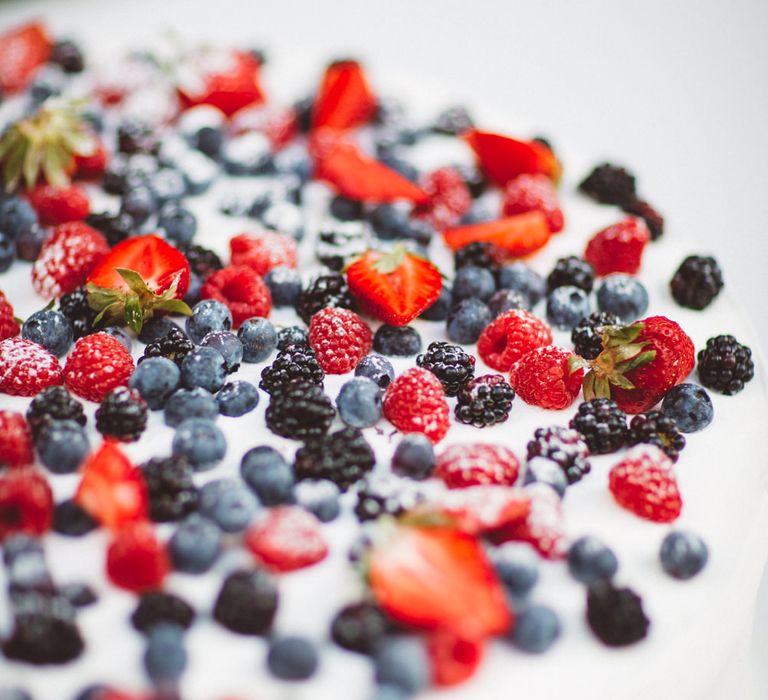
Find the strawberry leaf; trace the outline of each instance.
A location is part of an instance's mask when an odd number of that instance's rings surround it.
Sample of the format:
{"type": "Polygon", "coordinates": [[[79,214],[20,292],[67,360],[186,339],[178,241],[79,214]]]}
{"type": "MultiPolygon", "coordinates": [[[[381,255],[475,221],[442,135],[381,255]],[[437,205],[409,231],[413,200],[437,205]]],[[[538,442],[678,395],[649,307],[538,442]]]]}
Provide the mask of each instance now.
{"type": "Polygon", "coordinates": [[[177,299],[165,299],[157,302],[152,308],[155,309],[186,316],[192,316],[192,310],[184,301],[177,299]]]}
{"type": "Polygon", "coordinates": [[[605,378],[607,383],[608,382],[621,388],[626,390],[630,390],[635,389],[635,385],[622,374],[615,374],[605,378]]]}
{"type": "Polygon", "coordinates": [[[126,325],[137,333],[140,333],[143,325],[144,317],[144,312],[142,308],[141,301],[137,295],[130,295],[126,297],[124,304],[124,318],[126,325]]]}
{"type": "Polygon", "coordinates": [[[641,353],[624,362],[620,362],[617,366],[617,370],[624,374],[632,370],[651,362],[656,356],[656,350],[650,350],[641,353]]]}
{"type": "Polygon", "coordinates": [[[594,371],[589,371],[585,376],[583,382],[583,393],[585,401],[589,401],[596,398],[595,385],[596,375],[594,371]]]}
{"type": "Polygon", "coordinates": [[[142,298],[148,295],[154,296],[152,291],[147,286],[140,274],[132,270],[124,268],[115,268],[115,270],[122,278],[133,292],[140,298],[142,298]]]}
{"type": "Polygon", "coordinates": [[[596,398],[610,398],[610,379],[604,375],[600,376],[595,375],[594,391],[596,398]]]}

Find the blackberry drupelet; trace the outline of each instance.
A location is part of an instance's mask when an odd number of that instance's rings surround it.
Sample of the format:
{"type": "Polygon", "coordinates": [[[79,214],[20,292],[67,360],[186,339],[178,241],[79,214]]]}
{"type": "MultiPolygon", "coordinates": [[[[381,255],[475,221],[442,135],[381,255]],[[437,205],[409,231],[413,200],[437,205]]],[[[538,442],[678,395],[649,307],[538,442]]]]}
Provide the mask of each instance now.
{"type": "Polygon", "coordinates": [[[609,454],[617,451],[626,444],[628,434],[627,419],[625,412],[621,410],[615,402],[609,399],[599,398],[579,404],[577,415],[571,419],[569,426],[579,432],[583,436],[591,454],[609,454]]]}
{"type": "Polygon", "coordinates": [[[73,420],[83,427],[86,423],[87,419],[84,413],[83,405],[76,399],[62,386],[52,386],[41,391],[31,402],[26,413],[26,418],[33,436],[36,436],[43,424],[52,419],[61,420],[73,420]]]}
{"type": "Polygon", "coordinates": [[[313,280],[306,289],[302,290],[296,304],[296,311],[307,325],[315,313],[323,308],[330,306],[350,309],[354,309],[354,303],[344,276],[336,274],[320,276],[313,280]]]}
{"type": "Polygon", "coordinates": [[[602,331],[606,326],[621,325],[620,319],[614,314],[610,312],[594,312],[587,317],[578,322],[572,331],[571,338],[576,354],[586,359],[595,359],[603,349],[602,331]]]}
{"type": "Polygon", "coordinates": [[[629,214],[636,216],[644,220],[648,228],[653,241],[657,240],[663,235],[665,222],[663,216],[653,207],[647,201],[640,199],[633,199],[624,206],[624,211],[629,214]]]}
{"type": "Polygon", "coordinates": [[[608,163],[604,163],[595,167],[592,171],[579,185],[579,190],[591,198],[601,203],[618,205],[623,207],[635,199],[636,193],[635,177],[625,169],[608,163]]]}
{"type": "Polygon", "coordinates": [[[376,460],[372,449],[359,429],[347,427],[308,442],[296,452],[294,466],[294,473],[297,479],[327,479],[337,484],[342,491],[346,491],[349,487],[373,469],[376,460]]]}
{"type": "Polygon", "coordinates": [[[587,597],[587,620],[592,631],[604,644],[614,647],[625,646],[643,639],[646,635],[650,622],[643,611],[642,600],[631,588],[617,588],[607,581],[599,581],[588,588],[587,597]]]}
{"type": "Polygon", "coordinates": [[[635,415],[630,422],[627,445],[652,444],[663,450],[672,461],[677,461],[680,452],[685,446],[686,440],[683,434],[679,431],[673,418],[659,411],[651,411],[647,413],[635,415]]]}
{"type": "Polygon", "coordinates": [[[570,485],[575,483],[592,470],[588,459],[589,455],[589,448],[579,432],[575,430],[559,426],[552,427],[536,429],[533,440],[529,441],[527,448],[527,459],[544,458],[556,463],[564,473],[570,485]]]}
{"type": "Polygon", "coordinates": [[[184,629],[188,629],[194,621],[195,611],[188,602],[173,594],[160,591],[152,591],[142,595],[131,617],[131,623],[136,630],[146,634],[155,625],[159,623],[169,623],[177,625],[184,629]]]}
{"type": "Polygon", "coordinates": [[[264,634],[269,632],[278,606],[278,592],[271,579],[265,572],[257,569],[250,570],[242,569],[230,573],[224,581],[216,600],[213,613],[213,617],[226,628],[239,634],[250,635],[264,634]]]}
{"type": "Polygon", "coordinates": [[[270,394],[274,394],[292,381],[301,381],[315,385],[322,386],[325,375],[317,360],[314,350],[309,345],[303,344],[288,346],[280,351],[271,365],[262,369],[259,387],[270,394]]]}
{"type": "Polygon", "coordinates": [[[379,607],[371,602],[364,601],[345,606],[337,612],[331,624],[330,635],[335,644],[347,650],[369,655],[374,652],[380,643],[393,628],[392,623],[379,607]]]}
{"type": "Polygon", "coordinates": [[[177,246],[181,252],[185,255],[188,261],[192,272],[205,279],[212,273],[223,268],[223,263],[216,253],[200,245],[194,244],[185,244],[177,246]]]}
{"type": "Polygon", "coordinates": [[[499,247],[492,243],[488,242],[476,241],[463,246],[456,251],[454,255],[454,266],[456,271],[466,266],[474,266],[487,269],[495,275],[497,274],[504,259],[504,253],[499,247]]]}
{"type": "Polygon", "coordinates": [[[146,358],[155,357],[164,357],[173,361],[179,366],[187,355],[194,350],[195,346],[191,339],[179,328],[175,327],[171,327],[165,336],[146,345],[143,355],[139,362],[146,358]]]}
{"type": "Polygon", "coordinates": [[[69,320],[72,324],[74,333],[74,339],[76,340],[93,332],[94,330],[93,324],[96,313],[88,304],[86,288],[80,287],[67,294],[63,295],[59,300],[59,309],[69,320]]]}
{"type": "Polygon", "coordinates": [[[321,438],[328,430],[335,415],[333,403],[320,386],[302,381],[293,381],[282,387],[272,397],[265,414],[267,427],[274,433],[283,437],[301,440],[309,440],[321,438]]]}
{"type": "Polygon", "coordinates": [[[428,347],[426,353],[417,356],[417,365],[430,371],[440,380],[447,396],[456,396],[463,385],[474,377],[475,358],[463,351],[461,347],[444,341],[433,341],[428,347]]]}
{"type": "Polygon", "coordinates": [[[121,441],[130,442],[138,440],[145,429],[147,424],[148,412],[147,404],[136,390],[125,387],[117,387],[106,396],[95,413],[96,429],[106,437],[116,438],[121,441]]]}
{"type": "Polygon", "coordinates": [[[595,276],[594,270],[591,264],[582,258],[575,256],[569,256],[558,259],[553,269],[547,278],[547,286],[549,292],[559,287],[568,286],[574,286],[588,293],[592,290],[594,284],[595,276]]]}
{"type": "Polygon", "coordinates": [[[481,428],[507,421],[516,393],[502,375],[483,375],[468,382],[460,389],[457,395],[457,403],[455,407],[455,416],[458,421],[481,428]]]}
{"type": "Polygon", "coordinates": [[[709,256],[689,256],[681,263],[670,282],[670,287],[673,298],[681,306],[697,310],[701,310],[707,307],[717,296],[724,285],[722,272],[716,260],[709,256]]]}
{"type": "Polygon", "coordinates": [[[154,458],[141,465],[142,470],[148,494],[150,518],[156,522],[178,521],[196,510],[198,502],[198,491],[193,481],[193,471],[191,466],[183,456],[173,455],[165,458],[154,458]]]}
{"type": "Polygon", "coordinates": [[[741,391],[746,383],[754,377],[754,365],[750,348],[741,344],[732,335],[721,335],[708,340],[705,348],[699,351],[697,358],[698,365],[697,370],[700,381],[705,387],[713,389],[726,395],[733,395],[741,391]]]}

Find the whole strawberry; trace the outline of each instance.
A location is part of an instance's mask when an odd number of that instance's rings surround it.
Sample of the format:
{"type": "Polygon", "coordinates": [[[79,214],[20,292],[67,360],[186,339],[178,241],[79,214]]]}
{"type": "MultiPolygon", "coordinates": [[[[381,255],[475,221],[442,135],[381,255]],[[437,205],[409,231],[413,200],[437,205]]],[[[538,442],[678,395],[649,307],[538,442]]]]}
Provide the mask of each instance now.
{"type": "Polygon", "coordinates": [[[7,410],[0,410],[0,465],[5,465],[9,467],[19,467],[33,464],[34,458],[31,434],[29,427],[23,415],[19,413],[7,410]]]}
{"type": "Polygon", "coordinates": [[[522,174],[508,183],[505,189],[503,203],[503,215],[508,216],[538,210],[544,214],[551,232],[556,233],[562,230],[564,226],[564,217],[558,201],[555,187],[550,178],[542,174],[522,174]]]}
{"type": "Polygon", "coordinates": [[[258,274],[250,267],[243,265],[236,265],[226,267],[211,274],[201,288],[201,299],[213,299],[226,305],[232,314],[233,320],[233,328],[237,329],[246,320],[253,317],[267,317],[271,310],[272,303],[271,294],[266,284],[258,274]]]}
{"type": "Polygon", "coordinates": [[[244,233],[234,236],[230,241],[231,264],[238,266],[246,265],[259,275],[264,276],[272,269],[279,266],[284,267],[296,268],[298,263],[298,253],[295,241],[287,235],[271,231],[258,231],[260,232],[244,233]]]}
{"type": "Polygon", "coordinates": [[[83,189],[74,185],[63,187],[58,187],[47,184],[39,184],[27,193],[28,200],[37,213],[40,224],[48,227],[75,221],[83,221],[90,212],[90,205],[87,195],[83,189]]]}
{"type": "Polygon", "coordinates": [[[18,336],[20,331],[20,325],[14,315],[14,311],[12,306],[5,296],[0,290],[0,341],[13,337],[18,336]]]}
{"type": "Polygon", "coordinates": [[[415,216],[428,222],[435,228],[440,229],[455,225],[461,217],[471,206],[472,198],[469,190],[461,174],[455,168],[445,167],[434,171],[426,175],[421,184],[424,190],[429,196],[429,201],[416,207],[414,212],[415,216]]]}
{"type": "Polygon", "coordinates": [[[25,396],[34,396],[47,387],[61,384],[63,380],[63,374],[57,358],[39,345],[19,337],[14,337],[0,341],[0,392],[12,395],[25,396]]]}
{"type": "Polygon", "coordinates": [[[584,256],[587,261],[591,264],[598,275],[603,276],[616,272],[631,274],[636,274],[640,269],[643,251],[651,237],[647,226],[643,220],[635,217],[628,217],[600,231],[588,242],[584,256]]]}
{"type": "Polygon", "coordinates": [[[366,323],[355,313],[347,309],[327,307],[312,316],[309,327],[309,344],[315,352],[321,368],[328,374],[344,374],[354,369],[362,358],[370,351],[372,344],[372,332],[366,323]]]}
{"type": "Polygon", "coordinates": [[[100,332],[80,338],[67,358],[64,370],[64,380],[68,388],[74,393],[83,398],[100,403],[111,390],[119,386],[126,386],[134,368],[134,363],[130,354],[117,338],[106,333],[100,332]]]}
{"type": "Polygon", "coordinates": [[[495,319],[482,331],[477,344],[478,354],[488,366],[498,371],[507,372],[523,356],[534,349],[552,342],[552,334],[548,325],[542,320],[525,310],[512,310],[502,314],[495,319]]]}
{"type": "Polygon", "coordinates": [[[510,383],[520,398],[528,404],[554,410],[564,409],[571,405],[580,392],[584,374],[583,368],[573,365],[570,361],[574,355],[568,350],[552,345],[548,345],[534,349],[528,353],[513,367],[510,377],[510,383]]]}
{"type": "Polygon", "coordinates": [[[383,411],[386,418],[399,430],[404,433],[412,432],[423,433],[432,443],[437,443],[443,438],[449,427],[449,409],[441,382],[433,373],[421,368],[412,368],[396,378],[388,387],[383,402],[383,411]]]}
{"type": "Polygon", "coordinates": [[[442,479],[449,488],[460,488],[488,484],[513,485],[517,479],[519,472],[519,461],[512,451],[500,445],[476,443],[453,445],[442,452],[437,458],[434,475],[442,479]]]}

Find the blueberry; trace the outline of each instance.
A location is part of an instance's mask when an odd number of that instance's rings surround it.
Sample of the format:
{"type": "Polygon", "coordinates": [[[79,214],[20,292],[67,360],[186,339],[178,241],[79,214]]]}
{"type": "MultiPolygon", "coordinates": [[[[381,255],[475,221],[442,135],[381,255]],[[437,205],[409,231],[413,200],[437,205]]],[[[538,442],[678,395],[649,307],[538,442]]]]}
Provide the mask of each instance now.
{"type": "Polygon", "coordinates": [[[295,487],[295,498],[297,503],[308,511],[312,513],[322,522],[329,522],[335,519],[340,514],[340,505],[339,501],[340,489],[334,482],[326,479],[319,480],[307,480],[299,482],[295,487]]]}
{"type": "Polygon", "coordinates": [[[704,568],[707,563],[709,555],[707,545],[699,536],[689,532],[677,531],[669,533],[664,539],[660,551],[660,558],[663,569],[668,575],[680,580],[687,580],[695,576],[704,568]]]}
{"type": "Polygon", "coordinates": [[[227,373],[225,359],[219,351],[211,347],[204,347],[200,346],[186,355],[182,361],[181,368],[181,376],[182,384],[187,388],[195,388],[199,387],[213,393],[222,388],[225,382],[227,373]]]}
{"type": "Polygon", "coordinates": [[[290,466],[279,452],[270,446],[263,445],[252,448],[245,453],[241,461],[240,473],[245,482],[256,494],[263,505],[272,506],[293,502],[294,475],[290,466]]]}
{"type": "Polygon", "coordinates": [[[73,499],[68,499],[57,504],[54,510],[53,525],[53,530],[60,534],[71,537],[77,537],[85,535],[98,527],[98,523],[78,504],[73,499]]]}
{"type": "Polygon", "coordinates": [[[210,299],[199,302],[192,308],[192,315],[186,319],[186,333],[196,343],[200,343],[205,336],[211,331],[232,330],[232,315],[228,308],[220,302],[210,299]]]}
{"type": "Polygon", "coordinates": [[[568,483],[566,475],[557,463],[552,460],[542,457],[534,457],[527,462],[524,478],[524,484],[539,483],[544,483],[551,487],[562,498],[565,494],[568,483]]]}
{"type": "Polygon", "coordinates": [[[17,196],[13,196],[0,201],[0,230],[10,238],[15,239],[20,235],[22,231],[28,230],[38,223],[37,214],[27,200],[17,196]]]}
{"type": "Polygon", "coordinates": [[[53,419],[44,422],[37,433],[35,444],[41,463],[54,473],[61,474],[73,473],[79,467],[89,452],[89,444],[87,436],[82,426],[74,420],[57,420],[53,419]]]}
{"type": "Polygon", "coordinates": [[[360,377],[366,377],[383,389],[387,387],[395,377],[395,372],[391,363],[385,358],[379,355],[372,354],[362,358],[355,369],[355,376],[360,377]]]}
{"type": "Polygon", "coordinates": [[[257,132],[250,132],[240,136],[233,137],[222,146],[220,153],[225,168],[231,175],[250,175],[257,174],[266,168],[270,162],[271,146],[269,140],[265,135],[257,132]]]}
{"type": "Polygon", "coordinates": [[[516,262],[509,265],[502,266],[499,272],[499,289],[509,289],[521,292],[529,299],[532,308],[547,294],[547,285],[546,280],[524,263],[520,262],[516,262]]]}
{"type": "Polygon", "coordinates": [[[282,266],[279,266],[269,270],[264,279],[271,292],[272,299],[274,307],[294,307],[302,288],[301,278],[299,272],[295,269],[282,266]]]}
{"type": "Polygon", "coordinates": [[[497,318],[501,314],[511,310],[516,310],[521,309],[526,310],[530,310],[531,306],[527,297],[521,292],[509,289],[503,289],[494,293],[487,302],[493,318],[497,318]]]}
{"type": "Polygon", "coordinates": [[[711,399],[705,389],[696,385],[685,383],[671,388],[664,397],[662,405],[662,413],[674,419],[678,429],[685,434],[699,431],[708,426],[713,421],[714,411],[711,399]]]}
{"type": "Polygon", "coordinates": [[[243,361],[249,363],[256,363],[266,360],[276,348],[278,343],[278,335],[272,323],[264,318],[250,318],[243,322],[238,330],[237,335],[243,347],[243,361]]]}
{"type": "Polygon", "coordinates": [[[509,542],[489,550],[488,556],[495,569],[499,579],[513,596],[520,599],[526,597],[538,581],[539,575],[538,559],[534,551],[525,544],[509,542]]]}
{"type": "Polygon", "coordinates": [[[109,326],[103,329],[103,332],[116,338],[130,354],[133,348],[133,341],[131,337],[124,328],[117,326],[109,326]]]}
{"type": "Polygon", "coordinates": [[[24,339],[37,343],[54,355],[60,357],[66,353],[73,341],[73,329],[71,323],[61,312],[49,309],[34,312],[24,323],[21,330],[21,334],[24,339]]]}
{"type": "Polygon", "coordinates": [[[136,367],[129,381],[130,387],[136,389],[145,401],[150,409],[155,410],[163,408],[171,395],[178,389],[181,379],[181,374],[177,365],[172,361],[164,357],[156,357],[142,360],[136,367]]]}
{"type": "Polygon", "coordinates": [[[38,257],[43,244],[50,235],[49,229],[43,228],[35,224],[29,228],[22,230],[16,238],[16,254],[19,259],[29,262],[35,261],[38,257]]]}
{"type": "Polygon", "coordinates": [[[590,314],[590,301],[587,292],[577,287],[568,285],[554,288],[547,298],[546,315],[547,319],[552,326],[562,330],[570,330],[582,319],[590,314]]]}
{"type": "Polygon", "coordinates": [[[392,240],[404,238],[408,238],[410,229],[410,216],[408,210],[399,206],[390,204],[381,204],[373,209],[369,215],[369,221],[377,237],[383,240],[392,240]]]}
{"type": "Polygon", "coordinates": [[[358,376],[346,382],[341,388],[336,400],[339,416],[346,425],[355,428],[361,428],[372,427],[382,416],[382,389],[373,381],[366,377],[358,376]]]}
{"type": "Polygon", "coordinates": [[[415,433],[405,435],[398,444],[393,454],[392,461],[392,469],[394,473],[417,480],[427,479],[432,473],[435,462],[435,456],[432,443],[423,434],[415,433]]]}
{"type": "Polygon", "coordinates": [[[183,176],[185,180],[186,189],[190,195],[198,195],[203,193],[209,189],[218,174],[219,169],[217,164],[213,159],[202,153],[194,151],[189,151],[177,159],[176,164],[183,176]]]}
{"type": "Polygon", "coordinates": [[[414,694],[426,688],[430,681],[430,664],[425,647],[419,639],[408,637],[391,637],[383,642],[376,652],[374,658],[375,678],[377,683],[397,686],[407,693],[414,694]]]}
{"type": "Polygon", "coordinates": [[[547,651],[560,635],[561,628],[559,619],[553,609],[540,605],[532,605],[518,613],[510,638],[515,647],[526,652],[539,654],[547,651]]]}
{"type": "Polygon", "coordinates": [[[598,308],[602,311],[614,313],[625,323],[633,321],[643,316],[648,308],[649,302],[648,292],[640,281],[631,275],[619,274],[614,274],[605,278],[596,293],[598,308]]]}
{"type": "Polygon", "coordinates": [[[223,433],[213,421],[205,418],[188,418],[179,425],[173,438],[172,447],[173,454],[185,456],[190,464],[198,471],[210,469],[218,462],[222,460],[226,452],[226,440],[223,433]]]}
{"type": "Polygon", "coordinates": [[[243,358],[244,352],[243,345],[238,336],[229,331],[212,331],[205,336],[200,343],[200,347],[209,347],[218,351],[224,359],[226,372],[230,374],[237,371],[243,358]]]}
{"type": "Polygon", "coordinates": [[[151,318],[143,324],[142,329],[138,337],[139,341],[146,344],[157,341],[166,336],[171,329],[175,329],[184,332],[179,325],[166,316],[157,316],[151,318]]]}
{"type": "Polygon", "coordinates": [[[399,687],[388,683],[376,685],[373,691],[373,695],[369,696],[371,700],[405,700],[412,695],[399,687]]]}
{"type": "Polygon", "coordinates": [[[187,665],[187,655],[183,645],[184,629],[178,625],[162,622],[155,625],[149,630],[146,650],[144,656],[144,663],[147,673],[151,680],[157,684],[165,684],[177,681],[187,665]]]}
{"type": "Polygon", "coordinates": [[[360,201],[351,199],[341,196],[335,196],[331,201],[329,208],[329,212],[332,216],[341,221],[352,221],[362,219],[363,215],[363,206],[360,201]]]}
{"type": "Polygon", "coordinates": [[[7,686],[0,688],[0,700],[33,700],[32,696],[27,691],[22,688],[13,686],[7,686]]]}
{"type": "Polygon", "coordinates": [[[452,300],[454,304],[464,299],[475,298],[484,301],[488,300],[496,290],[496,284],[492,274],[488,269],[471,265],[466,265],[457,271],[453,282],[452,293],[452,300]]]}
{"type": "Polygon", "coordinates": [[[224,531],[230,533],[241,532],[248,526],[253,519],[258,509],[259,505],[255,497],[245,486],[242,481],[235,479],[221,479],[206,483],[200,491],[199,510],[202,515],[211,519],[224,531]]]}
{"type": "Polygon", "coordinates": [[[447,329],[448,338],[455,343],[466,344],[472,344],[476,342],[484,328],[489,324],[492,319],[488,306],[478,299],[474,298],[461,300],[448,314],[447,329]]]}
{"type": "Polygon", "coordinates": [[[170,539],[168,545],[169,555],[174,569],[186,573],[196,574],[208,571],[218,558],[221,552],[221,543],[222,533],[218,525],[211,520],[196,514],[192,514],[182,521],[170,539]]]}
{"type": "Polygon", "coordinates": [[[77,582],[61,585],[58,589],[58,594],[62,596],[75,608],[80,608],[89,606],[95,603],[98,599],[97,595],[89,585],[77,582]]]}
{"type": "Polygon", "coordinates": [[[138,227],[144,224],[154,212],[156,208],[156,201],[155,196],[151,190],[145,185],[139,184],[132,187],[125,192],[122,197],[120,211],[126,213],[131,216],[138,227]]]}
{"type": "Polygon", "coordinates": [[[163,206],[159,213],[158,226],[163,229],[167,238],[175,243],[186,244],[191,242],[195,235],[197,230],[197,222],[196,218],[192,212],[174,202],[170,202],[163,206]]]}
{"type": "Polygon", "coordinates": [[[47,566],[44,550],[39,546],[35,540],[25,535],[16,535],[6,540],[5,547],[6,553],[4,557],[6,568],[6,577],[10,593],[36,592],[51,594],[54,590],[53,580],[47,566]]]}
{"type": "Polygon", "coordinates": [[[448,318],[451,307],[452,291],[447,285],[443,284],[440,294],[435,302],[421,313],[420,319],[430,321],[444,321],[448,318]]]}
{"type": "Polygon", "coordinates": [[[225,384],[223,388],[217,393],[216,398],[219,408],[219,414],[230,417],[238,417],[250,412],[258,405],[259,399],[259,394],[257,388],[251,383],[246,381],[239,380],[225,384]]]}
{"type": "Polygon", "coordinates": [[[375,333],[373,339],[373,349],[377,352],[389,356],[400,356],[405,357],[418,354],[422,348],[422,342],[419,333],[413,328],[409,326],[398,327],[384,324],[379,327],[375,333]]]}
{"type": "Polygon", "coordinates": [[[204,154],[210,157],[217,157],[221,150],[223,142],[223,133],[221,129],[214,126],[202,126],[194,136],[193,144],[195,148],[204,154]]]}
{"type": "Polygon", "coordinates": [[[306,329],[299,326],[290,326],[281,329],[277,335],[277,350],[283,350],[291,345],[295,345],[308,344],[308,334],[306,329]]]}
{"type": "Polygon", "coordinates": [[[212,420],[218,416],[219,412],[218,405],[214,396],[209,392],[201,388],[189,389],[179,389],[169,397],[165,405],[164,419],[166,424],[171,427],[177,427],[185,420],[193,417],[206,418],[212,420]]]}
{"type": "Polygon", "coordinates": [[[593,536],[584,536],[575,541],[571,546],[568,552],[567,559],[568,567],[571,574],[576,580],[588,585],[601,580],[611,579],[618,569],[618,561],[613,551],[597,538],[593,536]]]}
{"type": "Polygon", "coordinates": [[[295,637],[284,637],[273,640],[270,645],[267,656],[267,666],[272,675],[282,680],[305,680],[313,676],[317,669],[319,661],[317,651],[314,644],[304,637],[293,636],[295,637]]]}
{"type": "Polygon", "coordinates": [[[295,143],[283,148],[273,155],[273,164],[277,172],[286,175],[294,175],[298,177],[303,184],[311,178],[312,172],[312,162],[305,148],[299,144],[295,143]]]}
{"type": "Polygon", "coordinates": [[[16,246],[14,240],[7,234],[0,232],[0,273],[7,271],[13,263],[16,257],[16,246]]]}
{"type": "Polygon", "coordinates": [[[157,201],[161,204],[174,203],[186,195],[186,182],[182,173],[175,168],[165,167],[159,170],[149,178],[149,185],[157,201]]]}

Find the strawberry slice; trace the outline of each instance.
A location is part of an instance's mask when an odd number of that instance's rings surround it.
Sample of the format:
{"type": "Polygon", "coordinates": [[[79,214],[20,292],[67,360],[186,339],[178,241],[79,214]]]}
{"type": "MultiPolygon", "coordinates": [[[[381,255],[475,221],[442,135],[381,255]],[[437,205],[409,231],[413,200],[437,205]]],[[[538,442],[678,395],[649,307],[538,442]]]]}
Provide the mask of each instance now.
{"type": "Polygon", "coordinates": [[[28,85],[37,69],[47,61],[51,50],[52,42],[44,26],[36,22],[32,22],[0,35],[0,90],[11,93],[22,89],[28,85]]]}
{"type": "Polygon", "coordinates": [[[329,65],[324,74],[314,102],[312,121],[312,128],[349,129],[363,125],[371,119],[376,111],[377,101],[360,64],[352,60],[336,61],[329,65]]]}
{"type": "Polygon", "coordinates": [[[388,253],[370,250],[347,268],[347,280],[350,290],[373,315],[391,325],[405,326],[436,301],[442,288],[442,279],[439,270],[430,262],[408,252],[404,246],[395,246],[394,250],[388,253]]]}
{"type": "Polygon", "coordinates": [[[476,671],[480,664],[484,655],[484,642],[480,640],[462,638],[452,634],[439,632],[430,636],[427,641],[427,651],[430,662],[432,679],[435,685],[441,687],[448,687],[457,685],[469,679],[476,671]]]}
{"type": "Polygon", "coordinates": [[[523,257],[545,246],[549,240],[551,233],[546,217],[541,211],[536,210],[482,223],[450,228],[443,231],[443,237],[446,243],[451,249],[456,250],[472,242],[490,242],[503,249],[509,257],[523,257]]]}
{"type": "Polygon", "coordinates": [[[506,602],[504,591],[478,540],[470,535],[444,527],[422,527],[398,524],[389,538],[385,538],[371,550],[369,558],[369,581],[376,603],[395,621],[424,630],[449,632],[464,638],[479,639],[503,633],[510,627],[512,616],[506,602]]]}
{"type": "Polygon", "coordinates": [[[535,141],[524,141],[496,133],[470,129],[462,137],[474,151],[485,175],[503,189],[512,179],[522,174],[533,174],[542,173],[556,182],[561,175],[561,167],[552,151],[542,143],[535,141]]]}

